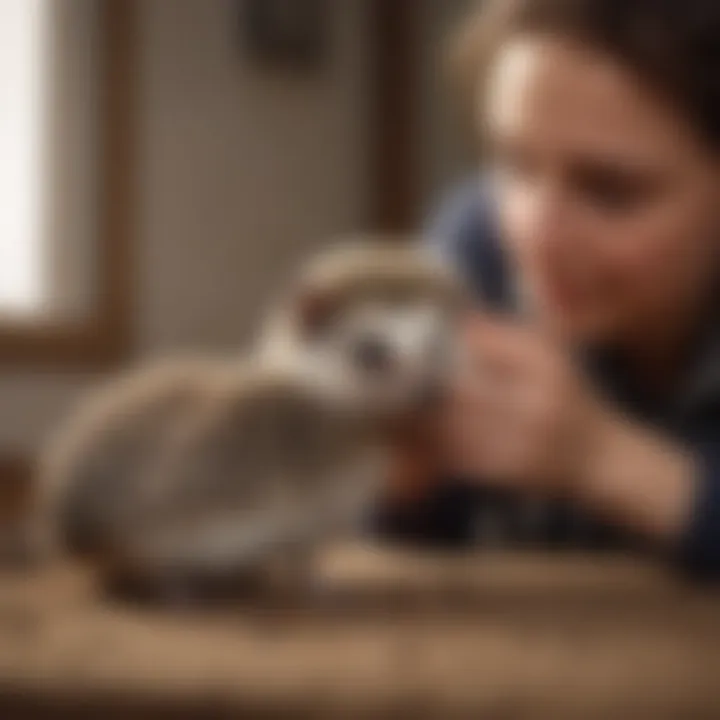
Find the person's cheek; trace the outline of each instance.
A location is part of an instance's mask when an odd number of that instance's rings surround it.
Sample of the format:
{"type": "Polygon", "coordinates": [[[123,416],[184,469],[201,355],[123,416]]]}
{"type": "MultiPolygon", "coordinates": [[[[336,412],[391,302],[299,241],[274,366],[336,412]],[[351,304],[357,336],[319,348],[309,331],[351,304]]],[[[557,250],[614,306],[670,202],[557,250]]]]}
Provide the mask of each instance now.
{"type": "Polygon", "coordinates": [[[692,193],[678,191],[663,194],[623,219],[607,225],[602,233],[604,240],[597,254],[605,270],[605,295],[607,306],[615,308],[620,324],[635,324],[673,310],[681,303],[687,302],[688,293],[705,283],[708,270],[716,265],[713,239],[717,230],[717,210],[701,192],[692,193]]]}
{"type": "Polygon", "coordinates": [[[638,244],[638,249],[631,259],[631,266],[638,289],[643,291],[645,304],[658,312],[673,310],[679,304],[685,304],[697,288],[706,286],[712,281],[711,274],[717,266],[717,210],[713,209],[711,213],[690,203],[678,205],[674,213],[667,213],[667,217],[657,219],[638,244]]]}
{"type": "Polygon", "coordinates": [[[537,289],[538,277],[541,273],[540,250],[541,244],[542,222],[538,198],[532,196],[531,191],[520,188],[507,187],[501,197],[500,214],[500,221],[505,247],[519,271],[527,288],[533,292],[537,289]]]}
{"type": "Polygon", "coordinates": [[[574,201],[570,193],[559,196],[553,195],[540,196],[526,207],[520,205],[513,207],[510,201],[503,214],[503,225],[507,248],[519,273],[522,293],[534,311],[537,319],[550,321],[550,326],[569,324],[571,330],[576,320],[592,309],[597,290],[598,271],[601,266],[594,252],[597,229],[580,203],[574,201]]]}

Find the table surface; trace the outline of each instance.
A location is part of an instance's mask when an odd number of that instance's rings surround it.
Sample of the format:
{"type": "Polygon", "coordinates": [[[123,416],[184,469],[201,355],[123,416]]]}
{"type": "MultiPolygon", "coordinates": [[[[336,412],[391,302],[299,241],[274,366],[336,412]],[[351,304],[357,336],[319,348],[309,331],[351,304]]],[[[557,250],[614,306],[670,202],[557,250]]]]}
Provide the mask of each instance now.
{"type": "Polygon", "coordinates": [[[239,711],[331,717],[450,717],[457,715],[510,718],[720,718],[720,603],[716,593],[683,585],[661,568],[627,558],[556,555],[484,554],[442,557],[356,547],[327,550],[322,571],[343,593],[332,606],[255,608],[246,605],[203,613],[176,614],[100,601],[88,577],[75,568],[60,567],[30,576],[0,577],[0,717],[58,716],[61,707],[71,716],[123,717],[155,707],[154,717],[213,717],[239,711]]]}

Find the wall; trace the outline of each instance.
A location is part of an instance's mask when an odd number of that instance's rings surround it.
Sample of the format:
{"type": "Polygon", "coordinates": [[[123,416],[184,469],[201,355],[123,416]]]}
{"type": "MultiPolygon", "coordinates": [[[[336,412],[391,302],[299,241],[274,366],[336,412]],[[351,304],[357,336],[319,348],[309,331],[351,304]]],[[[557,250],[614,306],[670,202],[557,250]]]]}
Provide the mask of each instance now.
{"type": "Polygon", "coordinates": [[[465,128],[458,114],[460,105],[452,95],[445,72],[445,60],[443,56],[458,24],[478,0],[418,0],[420,55],[418,66],[420,75],[418,104],[419,134],[419,145],[418,151],[421,174],[421,206],[424,212],[437,205],[438,200],[452,185],[472,172],[476,164],[475,148],[465,134],[465,128]]]}
{"type": "MultiPolygon", "coordinates": [[[[337,0],[328,4],[334,14],[333,58],[319,76],[290,78],[268,75],[245,63],[236,36],[237,3],[232,0],[140,0],[141,18],[140,69],[138,80],[140,129],[137,247],[137,329],[139,354],[144,358],[186,348],[235,349],[248,337],[261,304],[281,283],[297,259],[333,234],[363,227],[366,214],[367,188],[367,1],[337,0]]],[[[31,371],[0,374],[0,452],[30,452],[91,379],[90,375],[31,371]]]]}

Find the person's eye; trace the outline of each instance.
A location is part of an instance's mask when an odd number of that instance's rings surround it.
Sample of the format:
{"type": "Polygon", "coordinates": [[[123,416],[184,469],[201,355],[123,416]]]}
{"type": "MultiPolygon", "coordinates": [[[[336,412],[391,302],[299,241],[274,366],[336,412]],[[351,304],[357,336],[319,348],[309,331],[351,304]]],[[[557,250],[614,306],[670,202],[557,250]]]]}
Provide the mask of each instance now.
{"type": "Polygon", "coordinates": [[[588,167],[577,171],[575,175],[574,183],[580,195],[593,205],[607,211],[616,212],[628,212],[636,209],[645,203],[652,196],[654,188],[653,183],[642,177],[616,169],[599,167],[595,168],[588,167]]]}

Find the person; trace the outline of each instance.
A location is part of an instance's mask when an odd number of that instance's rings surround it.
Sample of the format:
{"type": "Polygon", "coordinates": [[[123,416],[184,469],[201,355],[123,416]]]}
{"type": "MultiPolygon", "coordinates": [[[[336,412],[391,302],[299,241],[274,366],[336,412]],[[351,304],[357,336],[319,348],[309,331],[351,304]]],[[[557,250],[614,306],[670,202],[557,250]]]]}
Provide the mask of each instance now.
{"type": "Polygon", "coordinates": [[[472,13],[463,30],[459,66],[472,89],[477,129],[485,142],[485,169],[442,204],[428,235],[434,247],[464,274],[480,307],[458,330],[464,354],[446,407],[426,425],[437,451],[419,456],[417,443],[399,451],[399,472],[377,516],[379,533],[394,540],[458,548],[474,542],[592,548],[627,547],[656,552],[693,577],[720,578],[720,286],[718,279],[720,240],[720,4],[715,0],[493,0],[472,13]]]}

